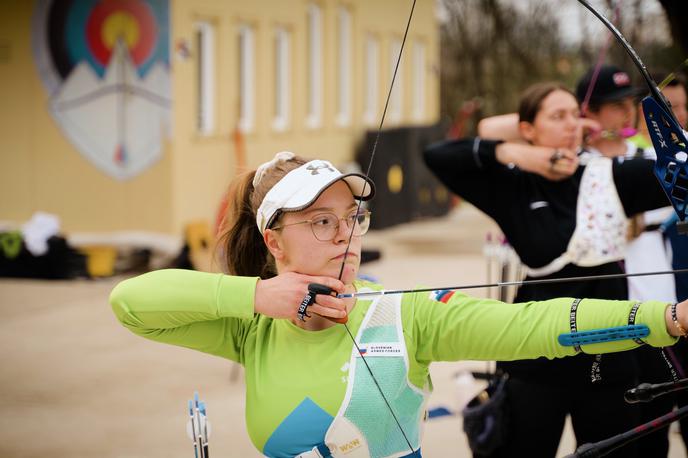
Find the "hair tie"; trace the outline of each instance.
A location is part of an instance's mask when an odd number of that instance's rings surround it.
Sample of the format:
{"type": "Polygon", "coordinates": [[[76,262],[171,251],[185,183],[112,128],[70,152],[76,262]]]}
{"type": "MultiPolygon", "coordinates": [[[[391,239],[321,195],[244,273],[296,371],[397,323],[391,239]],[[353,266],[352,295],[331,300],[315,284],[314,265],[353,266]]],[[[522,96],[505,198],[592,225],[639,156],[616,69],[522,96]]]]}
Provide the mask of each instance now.
{"type": "Polygon", "coordinates": [[[290,160],[295,157],[294,153],[287,151],[282,151],[277,153],[271,161],[264,163],[257,168],[253,179],[253,183],[254,189],[265,175],[268,170],[283,162],[286,162],[290,160]]]}

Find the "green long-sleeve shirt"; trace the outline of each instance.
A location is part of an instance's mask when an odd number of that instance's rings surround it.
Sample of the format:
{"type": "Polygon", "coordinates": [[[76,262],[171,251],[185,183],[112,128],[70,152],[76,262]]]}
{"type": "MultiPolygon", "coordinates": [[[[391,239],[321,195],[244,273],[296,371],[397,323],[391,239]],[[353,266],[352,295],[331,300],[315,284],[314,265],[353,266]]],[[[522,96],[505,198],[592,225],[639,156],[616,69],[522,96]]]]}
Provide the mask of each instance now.
{"type": "MultiPolygon", "coordinates": [[[[287,320],[278,320],[254,313],[254,291],[258,279],[180,270],[160,270],[124,281],[113,290],[110,299],[114,312],[122,324],[133,332],[149,339],[190,348],[239,362],[245,367],[247,428],[254,445],[267,456],[293,456],[321,443],[332,419],[336,415],[345,394],[352,341],[343,325],[336,325],[321,331],[305,331],[287,320]],[[296,426],[300,434],[283,434],[296,426]]],[[[420,388],[427,385],[429,365],[432,361],[529,359],[541,356],[552,358],[574,355],[574,348],[558,345],[557,336],[569,332],[569,316],[572,299],[564,298],[521,304],[506,304],[494,300],[474,298],[458,292],[440,302],[428,293],[407,294],[402,297],[402,324],[409,357],[409,381],[420,388]]],[[[633,302],[585,299],[580,303],[577,314],[578,329],[583,330],[626,325],[633,302]]],[[[645,342],[655,346],[669,346],[676,341],[667,331],[665,321],[666,302],[645,302],[639,308],[635,323],[648,325],[651,331],[645,342]]],[[[588,353],[603,353],[632,349],[638,345],[628,340],[587,346],[582,349],[588,353]]],[[[371,301],[359,299],[349,316],[348,327],[355,336],[371,301]]],[[[355,288],[381,289],[380,285],[356,281],[355,288]]]]}

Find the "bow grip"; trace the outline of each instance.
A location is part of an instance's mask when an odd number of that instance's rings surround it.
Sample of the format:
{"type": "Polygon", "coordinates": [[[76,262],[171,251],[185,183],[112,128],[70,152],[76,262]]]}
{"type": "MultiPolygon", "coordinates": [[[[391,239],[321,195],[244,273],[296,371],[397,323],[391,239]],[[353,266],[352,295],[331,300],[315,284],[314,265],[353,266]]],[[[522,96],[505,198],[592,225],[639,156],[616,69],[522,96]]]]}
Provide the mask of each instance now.
{"type": "Polygon", "coordinates": [[[679,126],[672,115],[666,111],[668,107],[664,107],[656,100],[649,95],[642,100],[643,112],[647,126],[657,157],[654,170],[655,174],[676,212],[680,221],[677,224],[677,231],[684,234],[688,233],[688,221],[686,221],[686,213],[688,209],[688,142],[685,131],[679,126]]]}

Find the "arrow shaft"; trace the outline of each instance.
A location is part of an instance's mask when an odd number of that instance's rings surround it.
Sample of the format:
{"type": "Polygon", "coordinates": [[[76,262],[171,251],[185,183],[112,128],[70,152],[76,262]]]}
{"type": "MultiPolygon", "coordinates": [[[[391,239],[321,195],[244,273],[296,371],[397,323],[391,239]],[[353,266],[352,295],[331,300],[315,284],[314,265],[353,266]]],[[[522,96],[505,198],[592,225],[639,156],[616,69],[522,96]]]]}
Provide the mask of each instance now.
{"type": "Polygon", "coordinates": [[[425,292],[430,292],[440,290],[455,290],[485,288],[532,285],[537,284],[546,284],[584,281],[649,276],[659,275],[680,274],[688,273],[688,268],[675,270],[635,273],[611,274],[595,276],[586,276],[555,278],[535,280],[528,280],[490,283],[444,287],[409,289],[385,290],[378,291],[342,294],[336,296],[340,298],[367,297],[386,295],[425,292]]]}

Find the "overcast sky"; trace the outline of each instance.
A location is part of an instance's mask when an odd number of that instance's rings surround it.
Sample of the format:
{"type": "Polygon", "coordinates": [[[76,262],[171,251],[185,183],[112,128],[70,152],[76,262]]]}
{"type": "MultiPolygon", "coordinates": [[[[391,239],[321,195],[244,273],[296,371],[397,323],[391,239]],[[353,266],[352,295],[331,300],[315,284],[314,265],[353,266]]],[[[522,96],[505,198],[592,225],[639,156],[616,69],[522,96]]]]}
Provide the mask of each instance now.
{"type": "MultiPolygon", "coordinates": [[[[528,2],[555,1],[558,5],[558,13],[562,35],[566,39],[576,42],[580,40],[582,28],[580,22],[582,20],[586,20],[587,29],[594,35],[605,34],[607,29],[604,26],[596,17],[576,0],[524,0],[528,2]],[[581,16],[581,9],[585,14],[581,16]]],[[[644,14],[649,15],[659,15],[663,16],[663,10],[658,0],[644,0],[642,5],[644,14]]],[[[607,17],[611,19],[614,13],[606,8],[606,2],[598,0],[590,0],[590,4],[607,17]]],[[[618,0],[621,9],[625,6],[631,7],[634,2],[627,0],[618,0]]],[[[523,0],[513,0],[516,4],[525,2],[523,0]]]]}
{"type": "MultiPolygon", "coordinates": [[[[593,43],[607,38],[608,34],[606,27],[588,10],[576,0],[501,0],[527,11],[530,4],[549,3],[555,10],[560,23],[561,36],[568,42],[576,43],[580,41],[583,30],[587,30],[593,43]],[[584,27],[580,23],[585,20],[584,27]]],[[[653,28],[649,26],[646,30],[652,29],[654,36],[669,39],[670,34],[663,10],[658,0],[642,0],[643,19],[646,25],[654,23],[659,17],[659,24],[653,28]]],[[[614,12],[608,9],[606,0],[589,0],[590,4],[604,15],[613,20],[614,12]]],[[[634,8],[635,0],[616,0],[625,17],[631,12],[627,9],[634,8]]],[[[443,1],[451,4],[452,0],[438,0],[438,12],[440,20],[452,13],[441,6],[443,1]]],[[[483,0],[473,0],[477,2],[483,0]]]]}

